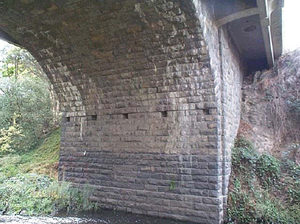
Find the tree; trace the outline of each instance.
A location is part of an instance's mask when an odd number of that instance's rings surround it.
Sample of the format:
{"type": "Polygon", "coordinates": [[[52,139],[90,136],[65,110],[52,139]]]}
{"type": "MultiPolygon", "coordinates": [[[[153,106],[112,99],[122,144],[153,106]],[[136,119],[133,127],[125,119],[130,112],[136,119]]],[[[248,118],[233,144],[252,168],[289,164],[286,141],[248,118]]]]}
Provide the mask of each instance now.
{"type": "Polygon", "coordinates": [[[46,76],[34,58],[25,49],[14,47],[2,51],[3,58],[0,64],[0,151],[28,150],[33,146],[42,135],[50,130],[53,126],[53,99],[55,95],[49,91],[51,91],[51,86],[46,76]]]}

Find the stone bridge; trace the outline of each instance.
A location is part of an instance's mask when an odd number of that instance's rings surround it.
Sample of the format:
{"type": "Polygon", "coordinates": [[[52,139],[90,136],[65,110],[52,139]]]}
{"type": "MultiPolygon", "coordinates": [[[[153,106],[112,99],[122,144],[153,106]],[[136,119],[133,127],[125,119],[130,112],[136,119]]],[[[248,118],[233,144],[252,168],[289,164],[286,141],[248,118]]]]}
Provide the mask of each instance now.
{"type": "Polygon", "coordinates": [[[230,172],[230,152],[239,124],[240,116],[241,86],[243,77],[254,71],[270,67],[282,53],[282,0],[81,0],[0,0],[0,38],[26,48],[40,63],[53,85],[63,112],[61,149],[59,170],[61,179],[79,184],[89,183],[96,188],[94,198],[102,207],[149,215],[210,224],[222,223],[226,208],[227,191],[230,172]]]}

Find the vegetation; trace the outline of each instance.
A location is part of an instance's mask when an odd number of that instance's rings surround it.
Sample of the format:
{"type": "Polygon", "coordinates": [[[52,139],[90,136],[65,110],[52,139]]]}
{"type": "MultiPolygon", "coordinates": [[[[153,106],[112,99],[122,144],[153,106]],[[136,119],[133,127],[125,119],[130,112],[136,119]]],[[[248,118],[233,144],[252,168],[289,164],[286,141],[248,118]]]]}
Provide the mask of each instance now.
{"type": "Polygon", "coordinates": [[[65,210],[75,212],[96,209],[96,204],[90,202],[89,198],[93,192],[87,185],[83,189],[72,187],[70,183],[54,181],[47,176],[30,173],[26,174],[17,174],[16,176],[8,178],[0,179],[0,210],[6,211],[6,214],[41,215],[53,214],[61,210],[65,210]]]}
{"type": "Polygon", "coordinates": [[[284,161],[280,161],[270,155],[266,154],[259,155],[255,150],[251,142],[244,139],[238,139],[232,152],[232,172],[230,184],[230,190],[228,204],[228,223],[268,223],[285,224],[300,223],[300,167],[293,162],[288,160],[284,161]]]}
{"type": "Polygon", "coordinates": [[[29,151],[21,151],[18,153],[14,153],[8,154],[0,158],[0,173],[4,176],[9,178],[15,176],[20,173],[27,173],[29,172],[39,174],[44,174],[49,176],[49,177],[57,179],[57,173],[59,152],[60,140],[60,129],[56,129],[44,139],[41,139],[35,148],[29,151]]]}
{"type": "Polygon", "coordinates": [[[2,52],[3,59],[0,63],[0,214],[11,214],[38,215],[53,214],[61,210],[65,210],[75,212],[96,209],[97,205],[89,200],[93,193],[92,187],[84,186],[74,186],[70,183],[57,181],[58,162],[61,130],[56,125],[56,115],[57,111],[52,111],[54,100],[51,91],[51,87],[45,75],[31,55],[25,50],[18,48],[11,48],[2,52]]]}
{"type": "Polygon", "coordinates": [[[80,189],[64,181],[60,182],[57,181],[57,172],[58,158],[60,139],[60,129],[56,129],[44,139],[40,140],[36,147],[32,150],[28,151],[21,151],[18,153],[11,153],[0,158],[0,211],[6,211],[6,214],[41,215],[57,213],[57,211],[64,210],[75,212],[97,209],[97,204],[89,200],[93,193],[93,189],[87,185],[80,189]]]}
{"type": "Polygon", "coordinates": [[[3,51],[2,54],[2,59],[0,63],[0,149],[0,153],[5,153],[22,150],[27,151],[34,147],[34,146],[42,135],[50,131],[53,126],[53,113],[52,109],[53,99],[50,98],[51,92],[51,87],[47,78],[35,60],[26,50],[16,47],[12,47],[3,51]]]}

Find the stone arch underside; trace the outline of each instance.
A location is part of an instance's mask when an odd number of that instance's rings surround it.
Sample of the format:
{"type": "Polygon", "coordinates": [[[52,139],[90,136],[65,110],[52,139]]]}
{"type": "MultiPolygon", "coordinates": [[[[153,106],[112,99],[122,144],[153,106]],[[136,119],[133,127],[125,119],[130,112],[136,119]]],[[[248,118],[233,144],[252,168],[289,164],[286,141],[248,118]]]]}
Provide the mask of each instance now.
{"type": "Polygon", "coordinates": [[[90,184],[97,188],[93,199],[98,201],[100,206],[155,216],[166,217],[203,223],[221,223],[223,214],[222,181],[222,159],[220,155],[220,102],[216,80],[221,78],[211,71],[211,59],[202,28],[202,22],[195,5],[195,1],[165,0],[116,0],[112,1],[80,0],[57,1],[11,0],[0,5],[0,25],[2,29],[32,53],[42,66],[54,86],[64,113],[60,159],[60,178],[79,184],[90,184]]]}

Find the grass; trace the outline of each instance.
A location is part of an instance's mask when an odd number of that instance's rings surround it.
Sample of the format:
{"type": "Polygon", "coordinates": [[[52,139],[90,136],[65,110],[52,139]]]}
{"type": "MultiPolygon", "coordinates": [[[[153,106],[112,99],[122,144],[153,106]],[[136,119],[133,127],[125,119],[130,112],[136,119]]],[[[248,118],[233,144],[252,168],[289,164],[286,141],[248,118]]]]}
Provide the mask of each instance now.
{"type": "Polygon", "coordinates": [[[58,164],[60,141],[60,137],[61,133],[60,129],[56,129],[43,139],[39,141],[34,149],[26,152],[20,152],[3,156],[0,160],[0,172],[6,176],[9,177],[17,175],[19,173],[33,173],[46,175],[52,178],[57,178],[58,172],[58,164]]]}
{"type": "Polygon", "coordinates": [[[98,205],[89,200],[93,194],[93,189],[87,185],[80,188],[72,186],[72,184],[67,182],[57,182],[57,176],[60,140],[60,129],[56,129],[37,144],[35,148],[30,151],[26,152],[13,153],[0,157],[0,211],[6,211],[6,214],[39,215],[50,215],[62,210],[74,213],[83,211],[96,210],[98,205]]]}
{"type": "Polygon", "coordinates": [[[96,210],[97,208],[96,204],[90,201],[90,197],[93,193],[93,189],[88,186],[84,186],[82,189],[73,187],[70,183],[64,182],[59,182],[48,177],[48,176],[30,173],[25,174],[17,174],[16,176],[7,178],[0,180],[0,211],[4,211],[7,210],[6,214],[16,215],[14,214],[31,215],[52,215],[62,210],[74,213],[83,211],[96,210]]]}

